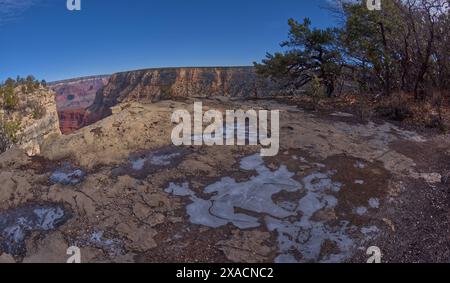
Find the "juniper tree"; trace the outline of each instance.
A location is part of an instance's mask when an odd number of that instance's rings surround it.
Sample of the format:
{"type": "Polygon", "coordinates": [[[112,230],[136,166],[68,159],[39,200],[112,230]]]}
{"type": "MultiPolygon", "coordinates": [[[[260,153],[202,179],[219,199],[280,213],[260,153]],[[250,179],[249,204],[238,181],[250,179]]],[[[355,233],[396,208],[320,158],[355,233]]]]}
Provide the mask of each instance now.
{"type": "Polygon", "coordinates": [[[286,48],[286,52],[278,52],[274,54],[267,54],[267,58],[260,63],[255,63],[257,73],[263,76],[282,83],[286,87],[291,87],[295,89],[300,89],[309,83],[316,77],[323,85],[328,96],[333,94],[337,77],[341,70],[341,64],[342,58],[337,46],[337,29],[328,28],[324,29],[315,28],[311,27],[311,20],[306,18],[301,23],[291,18],[288,23],[290,28],[288,40],[281,43],[281,47],[286,48]]]}

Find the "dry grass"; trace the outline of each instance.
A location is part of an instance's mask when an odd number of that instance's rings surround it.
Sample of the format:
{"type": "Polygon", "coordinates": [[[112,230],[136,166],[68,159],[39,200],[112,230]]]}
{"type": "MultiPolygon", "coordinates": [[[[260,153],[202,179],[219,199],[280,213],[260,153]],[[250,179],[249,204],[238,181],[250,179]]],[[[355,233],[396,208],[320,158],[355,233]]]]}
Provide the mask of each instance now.
{"type": "Polygon", "coordinates": [[[398,122],[405,126],[426,129],[435,129],[444,132],[448,130],[450,126],[450,94],[443,94],[439,92],[435,92],[424,100],[418,101],[414,99],[414,95],[401,92],[392,94],[390,97],[379,97],[360,95],[343,95],[339,97],[329,98],[324,98],[314,107],[310,97],[305,96],[288,98],[289,103],[295,104],[302,108],[314,110],[320,112],[341,111],[354,114],[360,121],[367,121],[376,117],[398,122]]]}

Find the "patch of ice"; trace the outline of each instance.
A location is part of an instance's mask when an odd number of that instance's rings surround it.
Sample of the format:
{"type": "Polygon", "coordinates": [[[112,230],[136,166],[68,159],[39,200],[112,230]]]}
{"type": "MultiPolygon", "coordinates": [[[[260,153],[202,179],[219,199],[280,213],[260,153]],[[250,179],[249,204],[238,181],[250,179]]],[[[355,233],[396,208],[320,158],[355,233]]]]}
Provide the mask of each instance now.
{"type": "Polygon", "coordinates": [[[246,182],[238,183],[232,178],[227,177],[205,188],[204,192],[213,196],[208,199],[199,198],[193,191],[189,189],[186,183],[180,186],[171,183],[165,192],[180,196],[189,196],[192,202],[186,207],[191,223],[217,228],[230,223],[241,229],[255,228],[264,223],[270,231],[276,231],[279,253],[276,262],[340,262],[348,258],[354,245],[353,241],[347,233],[349,222],[342,222],[336,227],[329,226],[325,222],[313,220],[314,215],[321,210],[335,208],[338,204],[338,200],[333,194],[341,190],[342,184],[332,181],[331,176],[336,172],[316,173],[307,176],[300,182],[293,179],[294,173],[289,172],[285,166],[281,166],[277,171],[273,172],[266,167],[261,156],[257,154],[242,159],[240,163],[241,169],[249,171],[256,170],[259,175],[246,182]],[[290,192],[306,192],[306,195],[297,201],[285,201],[275,204],[272,196],[283,191],[290,192]],[[327,240],[336,244],[338,251],[324,256],[321,255],[322,246],[327,240]],[[236,208],[258,214],[260,217],[251,216],[244,213],[236,213],[236,208]],[[302,259],[296,258],[294,250],[302,254],[302,259]]]}
{"type": "Polygon", "coordinates": [[[259,155],[252,155],[242,159],[240,163],[240,168],[248,171],[260,169],[258,170],[264,170],[264,162],[263,158],[259,155]]]}
{"type": "Polygon", "coordinates": [[[353,241],[346,233],[348,222],[341,223],[340,227],[331,227],[320,221],[316,221],[312,220],[313,216],[320,210],[334,208],[338,205],[338,200],[331,193],[340,191],[341,184],[331,180],[330,175],[333,171],[327,174],[321,173],[315,173],[305,177],[302,181],[305,187],[307,194],[299,201],[298,210],[301,215],[300,221],[282,220],[271,217],[266,218],[267,226],[269,230],[278,232],[278,242],[280,254],[275,261],[279,263],[296,262],[340,262],[347,258],[353,245],[353,241]],[[333,242],[337,245],[339,252],[335,254],[329,254],[321,258],[321,249],[326,240],[333,242]],[[291,254],[292,250],[298,250],[302,255],[302,259],[298,260],[291,254]]]}
{"type": "Polygon", "coordinates": [[[166,166],[170,165],[172,160],[180,156],[182,154],[178,153],[171,153],[173,154],[163,155],[155,155],[150,158],[150,162],[152,165],[161,166],[166,166]]]}
{"type": "Polygon", "coordinates": [[[143,169],[146,161],[148,160],[144,158],[140,158],[132,161],[131,160],[132,165],[132,169],[138,171],[143,169]]]}
{"type": "Polygon", "coordinates": [[[119,176],[128,175],[137,179],[144,179],[150,175],[168,167],[174,167],[182,161],[184,155],[186,155],[188,151],[183,147],[165,147],[155,150],[150,150],[145,152],[141,151],[130,155],[128,162],[111,170],[111,173],[115,176],[119,176]]]}
{"type": "Polygon", "coordinates": [[[175,158],[179,157],[182,154],[178,153],[174,153],[168,154],[160,153],[162,154],[154,153],[156,154],[151,154],[148,156],[144,158],[139,158],[131,161],[132,166],[133,170],[139,171],[143,169],[145,167],[145,163],[148,162],[152,165],[157,166],[169,166],[175,158]]]}
{"type": "Polygon", "coordinates": [[[356,207],[355,213],[361,216],[366,214],[368,211],[369,210],[365,207],[358,207],[357,209],[356,207]]]}
{"type": "Polygon", "coordinates": [[[195,193],[191,190],[189,189],[189,185],[188,183],[184,183],[180,186],[173,183],[170,183],[168,188],[166,189],[165,190],[166,193],[172,194],[176,196],[183,196],[181,197],[190,196],[195,196],[195,193]]]}
{"type": "Polygon", "coordinates": [[[277,203],[277,205],[284,209],[288,211],[296,211],[298,207],[298,204],[292,202],[286,201],[281,202],[277,203]]]}
{"type": "Polygon", "coordinates": [[[65,214],[63,209],[60,207],[57,207],[53,208],[38,208],[34,209],[34,213],[37,217],[38,222],[40,223],[36,223],[36,227],[40,229],[45,231],[55,229],[55,224],[58,220],[63,218],[65,214]]]}
{"type": "Polygon", "coordinates": [[[105,250],[110,254],[115,256],[123,254],[123,245],[121,241],[116,239],[109,239],[104,236],[104,231],[97,231],[93,232],[88,240],[88,243],[95,246],[97,248],[105,250]]]}
{"type": "Polygon", "coordinates": [[[378,208],[380,207],[380,203],[379,199],[375,198],[371,198],[369,201],[369,204],[371,208],[379,209],[378,208]]]}
{"type": "Polygon", "coordinates": [[[330,263],[342,262],[351,255],[351,251],[354,246],[353,240],[347,234],[349,223],[343,221],[339,227],[333,228],[323,223],[319,222],[309,221],[304,223],[300,222],[292,222],[284,220],[279,220],[268,216],[266,220],[269,231],[278,231],[278,243],[280,254],[276,259],[277,263],[317,262],[330,263]],[[326,240],[335,243],[339,251],[335,253],[328,254],[321,258],[322,247],[326,240]],[[301,253],[302,259],[296,259],[292,253],[293,249],[301,253]]]}
{"type": "Polygon", "coordinates": [[[363,169],[366,168],[366,164],[362,162],[358,161],[358,162],[354,164],[354,167],[359,169],[363,169]]]}
{"type": "Polygon", "coordinates": [[[76,185],[82,182],[86,174],[80,169],[73,168],[70,164],[66,163],[67,164],[64,164],[62,168],[58,169],[54,172],[52,174],[50,177],[50,182],[55,184],[70,185],[76,185]]]}
{"type": "Polygon", "coordinates": [[[19,208],[0,214],[0,239],[2,239],[0,243],[0,250],[13,255],[22,255],[26,252],[25,240],[29,233],[34,231],[43,232],[53,230],[62,225],[67,217],[63,207],[58,205],[50,206],[43,205],[43,206],[36,205],[19,208]]]}
{"type": "Polygon", "coordinates": [[[348,118],[354,117],[354,115],[349,113],[339,112],[335,112],[337,113],[332,113],[331,116],[339,117],[348,118]]]}
{"type": "Polygon", "coordinates": [[[365,235],[367,239],[372,239],[376,238],[379,234],[380,232],[379,228],[375,226],[370,226],[372,227],[365,227],[361,228],[361,233],[365,235]]]}
{"type": "Polygon", "coordinates": [[[284,165],[274,172],[263,165],[262,157],[258,154],[244,158],[240,161],[242,170],[255,170],[260,174],[246,182],[238,183],[232,178],[226,177],[219,181],[205,188],[205,193],[212,194],[211,198],[207,200],[197,197],[195,193],[189,189],[187,183],[180,186],[172,184],[166,189],[166,192],[180,196],[189,196],[192,202],[187,207],[187,212],[192,223],[215,228],[231,223],[237,227],[243,229],[259,227],[261,224],[259,219],[242,213],[236,213],[235,208],[273,216],[279,218],[284,218],[295,215],[297,212],[290,211],[274,203],[272,197],[276,194],[282,191],[293,192],[298,191],[302,188],[301,184],[293,179],[294,174],[288,171],[284,165]]]}

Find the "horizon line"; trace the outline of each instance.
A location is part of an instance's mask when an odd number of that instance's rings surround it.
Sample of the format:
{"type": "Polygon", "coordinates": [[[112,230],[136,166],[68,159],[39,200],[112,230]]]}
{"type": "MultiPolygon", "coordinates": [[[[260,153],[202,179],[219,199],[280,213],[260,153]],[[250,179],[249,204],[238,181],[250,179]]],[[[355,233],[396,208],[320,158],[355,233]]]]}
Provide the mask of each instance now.
{"type": "Polygon", "coordinates": [[[74,80],[87,79],[98,77],[108,77],[112,76],[116,74],[120,74],[132,72],[136,72],[152,70],[159,70],[182,69],[198,69],[219,68],[223,69],[230,68],[254,68],[254,66],[250,65],[231,65],[229,66],[180,66],[176,67],[172,66],[164,67],[154,67],[135,69],[131,69],[120,71],[114,72],[110,74],[100,74],[96,75],[96,74],[82,76],[78,76],[74,77],[51,81],[48,82],[48,84],[56,84],[70,81],[74,80]]]}

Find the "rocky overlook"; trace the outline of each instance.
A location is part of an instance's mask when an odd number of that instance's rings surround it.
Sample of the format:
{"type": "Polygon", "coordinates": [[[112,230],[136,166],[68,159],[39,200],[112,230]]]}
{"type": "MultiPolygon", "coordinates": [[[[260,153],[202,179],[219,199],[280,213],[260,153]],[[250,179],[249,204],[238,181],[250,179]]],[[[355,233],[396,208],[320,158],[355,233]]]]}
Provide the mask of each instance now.
{"type": "Polygon", "coordinates": [[[41,147],[45,140],[51,136],[60,135],[58,116],[55,100],[55,93],[47,88],[41,86],[30,93],[26,93],[20,86],[13,89],[16,103],[13,108],[7,110],[3,108],[0,113],[2,125],[9,139],[25,151],[30,156],[40,155],[41,147]]]}
{"type": "Polygon", "coordinates": [[[448,242],[448,202],[446,186],[440,177],[444,172],[443,164],[448,164],[450,149],[448,136],[425,136],[402,129],[390,123],[355,123],[353,115],[338,113],[311,113],[288,103],[271,100],[237,100],[224,97],[201,99],[207,109],[280,109],[281,151],[277,157],[261,158],[258,147],[173,147],[170,137],[173,126],[170,119],[173,109],[193,110],[193,103],[199,98],[187,98],[182,101],[168,100],[151,103],[126,102],[113,107],[113,114],[74,133],[47,140],[42,147],[40,157],[28,158],[21,150],[11,149],[0,156],[0,262],[66,262],[67,248],[74,244],[80,248],[84,262],[366,262],[366,247],[377,245],[383,252],[383,260],[389,262],[440,262],[449,259],[448,242]],[[14,228],[17,234],[8,233],[14,228]]]}
{"type": "Polygon", "coordinates": [[[149,69],[117,73],[110,76],[96,76],[56,82],[52,83],[51,87],[57,94],[56,98],[62,134],[68,134],[83,127],[91,124],[111,114],[110,108],[122,102],[133,101],[144,102],[154,102],[165,99],[171,99],[191,97],[212,97],[216,96],[235,97],[265,96],[278,90],[272,83],[258,77],[253,67],[201,67],[197,68],[171,68],[149,69]]]}
{"type": "Polygon", "coordinates": [[[379,119],[363,121],[353,114],[333,111],[310,111],[295,103],[295,97],[280,97],[268,99],[248,99],[276,92],[275,86],[259,81],[251,68],[180,68],[136,71],[112,75],[106,85],[96,79],[80,81],[69,87],[62,85],[58,104],[60,113],[81,106],[85,111],[77,122],[78,131],[60,135],[54,92],[42,86],[26,92],[19,86],[14,89],[16,99],[13,107],[3,112],[3,119],[9,123],[9,135],[19,147],[10,148],[0,156],[0,262],[66,262],[67,247],[75,245],[81,249],[84,262],[314,262],[366,262],[366,248],[375,245],[382,249],[385,262],[443,262],[449,258],[448,241],[448,189],[450,146],[448,135],[412,131],[379,119]],[[255,109],[279,110],[280,114],[280,153],[275,157],[260,157],[261,146],[174,146],[170,136],[174,126],[171,117],[175,109],[185,109],[191,114],[197,101],[203,102],[204,110],[255,109]],[[71,88],[86,96],[69,99],[71,88]],[[88,106],[96,87],[95,100],[88,106]]]}
{"type": "Polygon", "coordinates": [[[259,78],[252,67],[212,67],[208,68],[168,68],[140,70],[113,74],[110,78],[104,77],[98,77],[66,83],[62,82],[52,87],[58,92],[58,107],[61,124],[61,128],[64,133],[69,133],[84,126],[91,124],[111,114],[110,108],[122,102],[132,101],[145,102],[154,102],[164,99],[194,97],[211,97],[218,96],[235,97],[264,96],[276,90],[272,84],[259,78]],[[94,91],[96,96],[92,102],[94,91]],[[108,84],[103,85],[108,79],[108,84]],[[92,104],[85,110],[88,104],[92,104]]]}

